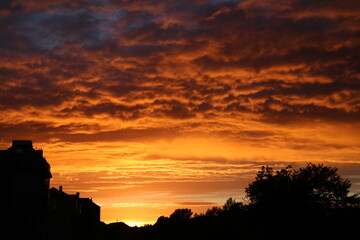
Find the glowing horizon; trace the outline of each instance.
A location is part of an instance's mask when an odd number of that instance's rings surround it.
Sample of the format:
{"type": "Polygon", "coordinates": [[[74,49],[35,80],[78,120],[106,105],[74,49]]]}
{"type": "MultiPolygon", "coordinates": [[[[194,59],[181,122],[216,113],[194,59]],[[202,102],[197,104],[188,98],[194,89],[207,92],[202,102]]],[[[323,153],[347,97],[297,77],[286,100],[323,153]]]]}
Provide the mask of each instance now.
{"type": "Polygon", "coordinates": [[[0,3],[0,19],[4,23],[0,28],[0,149],[7,149],[13,139],[28,139],[44,150],[44,156],[51,165],[53,187],[63,186],[66,193],[80,192],[83,197],[91,197],[101,208],[102,221],[134,224],[153,223],[162,215],[167,216],[178,208],[191,208],[195,213],[205,212],[208,207],[223,205],[230,196],[243,202],[244,189],[262,165],[270,165],[277,169],[289,165],[300,168],[308,162],[323,163],[339,168],[340,175],[352,181],[351,191],[360,192],[360,132],[359,29],[359,3],[351,0],[316,1],[298,0],[227,0],[165,1],[143,0],[129,1],[69,0],[41,1],[8,0],[0,3]]]}

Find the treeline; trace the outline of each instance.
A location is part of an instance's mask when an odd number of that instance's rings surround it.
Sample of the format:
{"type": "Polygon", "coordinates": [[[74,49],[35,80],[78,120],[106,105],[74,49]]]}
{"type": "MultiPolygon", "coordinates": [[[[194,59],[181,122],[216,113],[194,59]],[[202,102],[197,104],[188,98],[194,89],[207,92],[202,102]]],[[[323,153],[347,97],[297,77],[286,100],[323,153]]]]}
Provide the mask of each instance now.
{"type": "MultiPolygon", "coordinates": [[[[247,203],[239,202],[230,197],[222,207],[213,207],[201,214],[193,214],[192,210],[187,208],[177,209],[169,216],[160,216],[154,225],[148,225],[141,227],[130,227],[123,223],[102,224],[96,228],[92,227],[85,236],[80,234],[78,239],[120,240],[155,239],[242,239],[246,240],[259,239],[357,239],[360,226],[360,194],[349,195],[350,181],[339,176],[336,168],[309,163],[304,168],[294,169],[290,166],[275,172],[271,167],[265,166],[257,173],[254,181],[250,183],[245,190],[247,199],[247,203]]],[[[68,239],[73,239],[69,235],[68,239]]]]}
{"type": "Polygon", "coordinates": [[[161,216],[154,225],[148,225],[141,227],[130,227],[123,223],[114,223],[107,226],[105,233],[105,239],[113,240],[122,239],[234,239],[296,239],[357,239],[360,225],[360,209],[354,207],[327,209],[313,209],[310,211],[301,212],[295,209],[282,210],[257,208],[253,205],[246,205],[230,198],[222,207],[213,207],[202,214],[192,216],[192,209],[177,209],[169,217],[161,216]]]}
{"type": "Polygon", "coordinates": [[[249,240],[255,239],[357,239],[360,226],[360,199],[359,194],[349,195],[350,181],[339,176],[336,168],[309,163],[304,168],[294,169],[290,166],[275,172],[271,167],[265,166],[257,173],[254,181],[250,183],[245,190],[248,203],[238,202],[234,198],[229,198],[222,207],[212,207],[202,214],[193,214],[192,209],[177,209],[169,217],[161,216],[154,225],[131,228],[122,223],[108,225],[105,237],[110,240],[125,239],[220,239],[232,238],[249,240]]]}

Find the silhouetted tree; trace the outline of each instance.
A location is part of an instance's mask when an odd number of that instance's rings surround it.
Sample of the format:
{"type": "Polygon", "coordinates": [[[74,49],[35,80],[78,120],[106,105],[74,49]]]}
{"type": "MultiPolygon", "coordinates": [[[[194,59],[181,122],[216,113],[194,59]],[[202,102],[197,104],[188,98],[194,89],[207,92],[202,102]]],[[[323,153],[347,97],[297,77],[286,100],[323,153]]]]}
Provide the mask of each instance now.
{"type": "Polygon", "coordinates": [[[213,207],[209,209],[208,209],[205,214],[205,216],[219,216],[221,214],[222,210],[220,207],[213,207]]]}
{"type": "Polygon", "coordinates": [[[338,174],[336,168],[323,166],[322,164],[317,165],[309,163],[304,167],[296,170],[289,166],[276,172],[270,167],[264,165],[257,174],[254,182],[250,183],[246,190],[251,203],[244,204],[232,198],[228,198],[223,207],[212,207],[203,214],[192,217],[193,213],[191,209],[176,209],[169,217],[161,216],[154,225],[132,228],[123,224],[110,224],[104,231],[107,240],[128,239],[154,239],[158,240],[165,239],[226,239],[241,235],[243,239],[265,239],[269,240],[290,239],[357,239],[360,226],[360,198],[359,193],[348,197],[350,182],[346,179],[342,179],[338,174]]]}
{"type": "Polygon", "coordinates": [[[223,206],[224,211],[225,210],[229,210],[230,208],[236,204],[236,200],[230,197],[230,199],[229,197],[223,206]]]}
{"type": "Polygon", "coordinates": [[[157,220],[158,221],[154,224],[159,225],[163,225],[168,223],[169,222],[169,218],[164,216],[160,216],[157,220]]]}
{"type": "Polygon", "coordinates": [[[296,181],[303,186],[304,186],[306,195],[311,203],[315,203],[324,207],[343,207],[347,206],[349,189],[351,186],[351,182],[347,179],[342,179],[337,173],[338,169],[334,167],[323,166],[323,164],[316,165],[311,163],[309,163],[306,167],[300,168],[294,177],[294,181],[296,181]]]}
{"type": "Polygon", "coordinates": [[[264,206],[277,206],[288,207],[292,205],[295,207],[310,207],[310,206],[330,208],[337,207],[343,207],[356,204],[359,200],[359,197],[355,195],[347,197],[351,184],[348,179],[343,179],[337,174],[338,169],[334,167],[328,167],[321,164],[317,164],[308,163],[306,167],[295,170],[290,166],[275,172],[271,167],[265,166],[258,172],[254,181],[245,189],[247,196],[253,205],[264,206]]]}
{"type": "Polygon", "coordinates": [[[177,209],[170,215],[170,219],[179,220],[185,220],[190,219],[193,213],[191,209],[190,209],[184,208],[186,209],[177,209]]]}
{"type": "Polygon", "coordinates": [[[244,203],[238,202],[234,199],[230,197],[230,199],[229,197],[223,206],[223,210],[228,211],[233,211],[241,208],[245,205],[242,204],[244,203]]]}

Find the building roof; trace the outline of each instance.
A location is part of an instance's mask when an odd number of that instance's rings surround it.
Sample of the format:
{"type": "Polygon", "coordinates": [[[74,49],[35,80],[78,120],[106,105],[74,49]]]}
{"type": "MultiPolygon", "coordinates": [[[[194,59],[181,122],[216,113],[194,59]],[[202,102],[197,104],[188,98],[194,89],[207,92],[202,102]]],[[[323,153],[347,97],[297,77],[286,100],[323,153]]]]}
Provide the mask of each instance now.
{"type": "Polygon", "coordinates": [[[43,150],[36,150],[33,148],[32,141],[28,140],[12,140],[12,146],[5,150],[0,150],[0,171],[9,173],[32,172],[41,172],[44,178],[51,178],[52,176],[50,170],[50,165],[43,156],[43,150]]]}
{"type": "Polygon", "coordinates": [[[33,147],[32,142],[31,140],[13,140],[12,143],[12,147],[31,147],[31,148],[33,147]]]}

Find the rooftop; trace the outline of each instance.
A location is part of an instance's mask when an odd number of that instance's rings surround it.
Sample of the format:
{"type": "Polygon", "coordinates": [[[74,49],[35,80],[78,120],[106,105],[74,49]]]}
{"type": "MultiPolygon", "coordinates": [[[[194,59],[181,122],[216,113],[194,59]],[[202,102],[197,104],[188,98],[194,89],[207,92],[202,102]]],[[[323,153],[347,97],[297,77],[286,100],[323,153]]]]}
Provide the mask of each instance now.
{"type": "Polygon", "coordinates": [[[31,148],[33,147],[32,142],[31,140],[13,140],[12,143],[12,147],[20,148],[21,146],[21,148],[26,147],[31,147],[31,148]]]}

